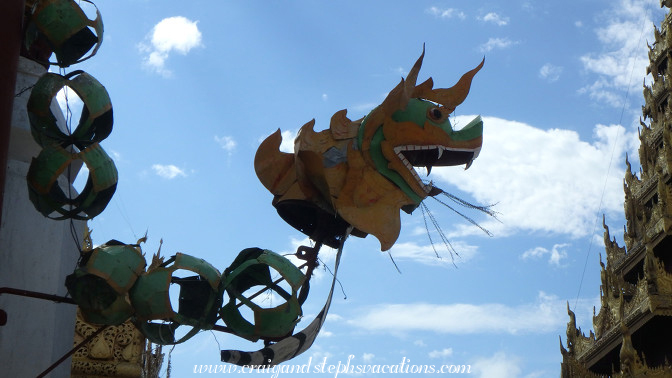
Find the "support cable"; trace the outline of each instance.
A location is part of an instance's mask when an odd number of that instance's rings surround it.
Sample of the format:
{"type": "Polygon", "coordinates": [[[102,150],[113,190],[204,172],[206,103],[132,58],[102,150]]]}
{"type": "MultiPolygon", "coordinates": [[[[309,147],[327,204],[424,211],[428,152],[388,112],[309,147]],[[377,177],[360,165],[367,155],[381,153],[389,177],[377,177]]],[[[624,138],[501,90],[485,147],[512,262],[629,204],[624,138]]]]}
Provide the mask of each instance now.
{"type": "MultiPolygon", "coordinates": [[[[612,167],[615,151],[620,135],[618,128],[613,144],[610,159],[605,178],[598,208],[598,213],[595,218],[594,226],[590,235],[589,243],[578,289],[573,308],[576,310],[584,279],[590,254],[592,249],[593,242],[599,219],[599,214],[602,210],[604,198],[610,171],[612,167]]],[[[631,56],[632,66],[620,114],[618,124],[621,126],[631,87],[635,69],[637,58],[636,50],[634,50],[631,56]]],[[[642,27],[638,41],[637,46],[641,44],[642,39],[647,22],[643,22],[642,27]]],[[[645,21],[648,21],[651,8],[651,4],[647,9],[645,21]]]]}

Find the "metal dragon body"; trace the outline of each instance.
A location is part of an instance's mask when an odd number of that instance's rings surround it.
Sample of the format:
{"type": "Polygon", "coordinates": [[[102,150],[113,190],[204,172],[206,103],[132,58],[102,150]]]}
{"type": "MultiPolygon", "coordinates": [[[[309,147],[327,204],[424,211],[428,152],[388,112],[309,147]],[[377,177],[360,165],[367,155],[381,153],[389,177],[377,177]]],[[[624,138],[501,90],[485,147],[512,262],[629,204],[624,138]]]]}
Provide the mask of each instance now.
{"type": "MultiPolygon", "coordinates": [[[[425,167],[428,174],[434,166],[470,165],[479,154],[482,144],[483,126],[480,115],[458,131],[452,127],[448,117],[468,94],[474,77],[484,62],[463,75],[453,87],[433,89],[433,79],[416,85],[425,50],[405,78],[390,92],[382,103],[360,120],[351,121],[345,109],[334,113],[328,129],[316,133],[314,119],[303,126],[295,139],[293,154],[279,151],[282,138],[279,129],[262,142],[256,153],[254,165],[258,178],[273,195],[273,204],[282,218],[317,243],[312,247],[300,246],[295,255],[305,263],[299,268],[284,257],[266,249],[248,248],[240,252],[231,265],[222,273],[202,259],[179,253],[165,261],[157,254],[148,268],[139,243],[130,245],[112,240],[95,248],[89,237],[74,273],[65,280],[71,298],[60,299],[79,306],[84,320],[104,327],[118,325],[130,319],[149,341],[160,344],[179,344],[202,330],[218,330],[253,341],[264,340],[265,347],[257,351],[221,350],[221,361],[242,365],[275,365],[291,359],[309,349],[320,330],[330,306],[343,246],[349,235],[361,237],[371,234],[378,239],[383,251],[390,249],[398,239],[401,227],[400,211],[411,213],[428,197],[443,193],[432,182],[424,182],[415,168],[425,167]],[[311,275],[318,263],[317,256],[322,244],[338,249],[330,291],[323,309],[303,331],[294,332],[302,316],[301,306],[308,295],[311,275]],[[266,290],[275,291],[285,302],[272,308],[261,308],[253,299],[266,290]],[[171,304],[169,289],[172,284],[181,286],[177,310],[171,304]],[[251,309],[254,319],[246,319],[239,310],[243,305],[251,309]],[[194,273],[188,277],[175,277],[174,273],[181,270],[194,273]],[[180,337],[175,330],[183,326],[189,330],[180,337]],[[283,280],[290,284],[286,290],[277,285],[283,280]],[[254,287],[264,287],[260,292],[249,294],[254,287]],[[281,279],[272,279],[277,272],[281,279]]],[[[55,132],[57,126],[48,108],[43,116],[31,106],[31,126],[37,136],[54,135],[45,146],[58,152],[72,139],[55,132]]],[[[82,211],[93,217],[104,208],[85,201],[74,211],[71,200],[63,211],[60,202],[42,200],[35,202],[36,208],[46,216],[56,211],[70,218],[82,211]]],[[[111,113],[109,109],[109,122],[97,134],[85,127],[81,133],[89,139],[76,145],[82,148],[94,145],[111,130],[111,113]]],[[[39,88],[31,96],[37,104],[49,104],[62,84],[60,79],[47,87],[42,103],[39,88]]],[[[60,175],[66,165],[51,155],[38,162],[60,175]]],[[[31,188],[38,200],[52,193],[53,189],[34,184],[31,188]]],[[[43,182],[32,177],[50,179],[49,175],[35,174],[28,177],[29,185],[43,182]]],[[[17,294],[16,290],[0,287],[0,293],[17,294]]],[[[22,292],[18,294],[45,298],[44,294],[22,292]]],[[[109,174],[116,187],[116,169],[109,174]]]]}
{"type": "Polygon", "coordinates": [[[255,169],[260,180],[274,196],[273,203],[281,217],[288,223],[315,240],[336,248],[345,228],[352,226],[352,234],[361,237],[372,234],[379,240],[383,251],[392,248],[400,232],[400,209],[410,213],[428,196],[441,192],[430,183],[423,182],[415,167],[426,167],[428,172],[435,166],[470,165],[481,151],[483,126],[479,116],[459,131],[453,129],[448,116],[467,97],[473,76],[481,69],[484,62],[465,74],[452,88],[434,90],[432,78],[416,86],[417,77],[424,55],[424,51],[406,77],[393,89],[382,103],[361,120],[351,121],[347,116],[347,109],[333,114],[329,129],[319,132],[313,130],[315,120],[310,121],[301,128],[295,140],[293,154],[282,152],[278,149],[282,140],[280,130],[271,135],[260,145],[255,158],[255,169]]]}

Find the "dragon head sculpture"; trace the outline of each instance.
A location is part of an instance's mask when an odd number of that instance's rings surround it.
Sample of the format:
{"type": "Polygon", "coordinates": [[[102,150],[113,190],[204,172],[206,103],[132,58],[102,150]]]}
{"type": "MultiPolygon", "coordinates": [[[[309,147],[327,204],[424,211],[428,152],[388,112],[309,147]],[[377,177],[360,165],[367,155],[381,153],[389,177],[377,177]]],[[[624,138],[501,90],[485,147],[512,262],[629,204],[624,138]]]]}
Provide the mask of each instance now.
{"type": "Polygon", "coordinates": [[[392,90],[381,104],[360,120],[352,121],[347,117],[347,109],[333,114],[329,129],[319,132],[312,130],[316,121],[312,120],[300,129],[295,141],[293,154],[281,152],[279,148],[282,138],[279,129],[262,142],[255,156],[255,170],[262,184],[274,195],[273,204],[284,220],[317,242],[336,247],[349,225],[353,227],[352,234],[361,237],[372,234],[379,240],[383,251],[391,248],[398,238],[400,230],[400,210],[410,213],[428,196],[436,195],[441,191],[421,179],[415,167],[426,167],[428,175],[433,166],[449,166],[465,164],[466,170],[478,155],[482,144],[482,122],[479,116],[460,130],[454,130],[448,118],[455,108],[464,101],[469,91],[473,77],[482,68],[484,61],[463,76],[453,87],[433,89],[432,78],[416,86],[417,77],[424,57],[424,51],[407,76],[392,90]]]}

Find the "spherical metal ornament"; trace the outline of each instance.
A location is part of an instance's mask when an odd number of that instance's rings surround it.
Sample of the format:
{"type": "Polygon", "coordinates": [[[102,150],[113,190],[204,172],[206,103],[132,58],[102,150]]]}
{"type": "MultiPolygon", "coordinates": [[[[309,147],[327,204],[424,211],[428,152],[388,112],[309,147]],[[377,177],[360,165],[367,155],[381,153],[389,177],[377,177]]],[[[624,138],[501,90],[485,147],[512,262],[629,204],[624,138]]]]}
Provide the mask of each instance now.
{"type": "MultiPolygon", "coordinates": [[[[118,174],[113,161],[97,143],[78,153],[71,152],[56,144],[45,147],[36,158],[33,158],[27,175],[29,198],[39,212],[48,217],[59,220],[66,219],[88,220],[100,214],[105,208],[115,192],[118,179],[118,174]],[[75,198],[69,189],[63,190],[58,182],[60,176],[78,159],[86,165],[89,174],[84,188],[75,198]]],[[[69,188],[71,183],[64,183],[69,188]]]]}
{"type": "Polygon", "coordinates": [[[41,40],[47,43],[56,56],[56,62],[47,62],[51,64],[55,64],[61,67],[66,67],[86,60],[95,55],[103,40],[103,23],[100,13],[94,3],[88,0],[82,0],[91,5],[96,9],[96,19],[90,20],[77,2],[69,0],[41,0],[35,3],[28,25],[25,41],[28,49],[34,43],[41,40]]]}
{"type": "Polygon", "coordinates": [[[130,317],[134,312],[127,294],[138,278],[144,271],[146,263],[138,245],[124,244],[114,240],[112,240],[83,255],[83,258],[75,272],[66,278],[66,286],[70,295],[78,305],[85,320],[94,324],[117,325],[122,323],[130,317]]]}
{"type": "Polygon", "coordinates": [[[221,276],[218,270],[205,261],[182,253],[178,253],[166,262],[142,275],[130,292],[131,302],[135,310],[135,323],[139,330],[151,341],[158,344],[167,345],[177,344],[185,341],[203,329],[212,329],[217,319],[217,312],[221,304],[222,292],[220,288],[221,276]],[[171,283],[179,284],[180,288],[178,310],[175,311],[170,298],[170,287],[171,283]],[[193,328],[180,338],[175,338],[175,330],[182,325],[189,326],[193,328]],[[195,276],[181,278],[173,276],[176,270],[184,270],[196,273],[195,276]],[[152,322],[159,319],[166,322],[152,322]]]}
{"type": "Polygon", "coordinates": [[[227,326],[237,335],[251,341],[264,340],[278,340],[291,334],[303,313],[298,298],[298,293],[306,279],[302,272],[286,258],[271,251],[257,248],[249,248],[242,251],[234,261],[230,267],[226,269],[223,278],[223,286],[229,297],[229,302],[221,308],[220,315],[227,326]],[[256,286],[266,287],[282,298],[285,302],[271,308],[264,308],[252,301],[252,296],[246,296],[245,291],[256,286]],[[283,289],[274,282],[271,277],[270,269],[277,271],[290,287],[290,293],[283,289]],[[254,315],[253,323],[243,317],[240,311],[241,306],[249,307],[254,315]]]}
{"type": "Polygon", "coordinates": [[[110,98],[105,87],[92,76],[80,69],[63,76],[53,73],[47,73],[40,77],[32,90],[27,105],[32,134],[37,143],[43,147],[53,144],[58,144],[65,148],[72,145],[81,150],[106,138],[111,133],[113,125],[113,111],[110,98]],[[82,111],[78,125],[72,132],[60,129],[54,112],[54,100],[63,88],[72,90],[82,102],[82,111]]]}

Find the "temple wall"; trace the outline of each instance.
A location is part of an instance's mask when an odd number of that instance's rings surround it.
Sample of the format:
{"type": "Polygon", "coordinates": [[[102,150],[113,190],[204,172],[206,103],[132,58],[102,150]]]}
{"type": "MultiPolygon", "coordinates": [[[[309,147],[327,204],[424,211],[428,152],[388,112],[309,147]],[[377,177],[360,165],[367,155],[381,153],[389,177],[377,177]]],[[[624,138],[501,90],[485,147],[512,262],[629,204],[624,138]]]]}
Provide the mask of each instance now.
{"type": "MultiPolygon", "coordinates": [[[[70,221],[56,221],[44,217],[37,211],[29,200],[26,178],[31,158],[39,154],[40,148],[31,136],[26,106],[30,94],[29,89],[14,99],[7,176],[4,192],[4,202],[0,232],[0,287],[9,287],[65,296],[67,292],[64,284],[65,276],[73,271],[79,256],[79,252],[71,234],[70,221]]],[[[76,306],[37,299],[4,294],[0,296],[0,308],[7,313],[7,323],[0,327],[0,365],[3,377],[33,377],[38,375],[72,348],[75,323],[76,306]]],[[[46,72],[45,68],[30,60],[20,57],[16,86],[16,93],[33,85],[42,74],[46,72]]],[[[52,377],[69,377],[71,363],[69,358],[48,376],[52,377]]],[[[75,232],[81,237],[85,226],[83,222],[75,221],[75,232]]]]}

